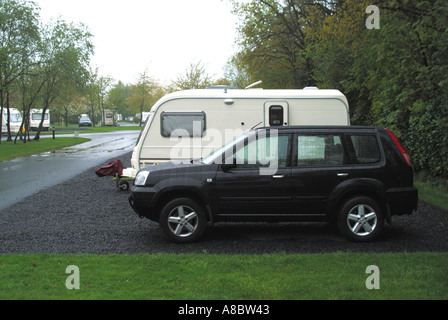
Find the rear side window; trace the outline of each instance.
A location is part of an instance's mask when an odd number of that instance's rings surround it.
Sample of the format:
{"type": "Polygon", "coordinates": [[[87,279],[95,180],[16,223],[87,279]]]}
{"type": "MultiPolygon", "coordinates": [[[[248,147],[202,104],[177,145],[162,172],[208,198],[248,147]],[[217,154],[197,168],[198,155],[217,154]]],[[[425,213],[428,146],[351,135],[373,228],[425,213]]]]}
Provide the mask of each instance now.
{"type": "Polygon", "coordinates": [[[341,141],[341,137],[336,135],[299,135],[297,141],[297,166],[301,167],[310,166],[336,166],[343,165],[345,162],[344,152],[341,141]]]}
{"type": "Polygon", "coordinates": [[[206,129],[206,118],[204,112],[163,112],[161,115],[161,133],[163,137],[202,137],[206,129]]]}
{"type": "Polygon", "coordinates": [[[352,143],[354,151],[355,163],[362,164],[373,164],[378,163],[381,159],[381,155],[376,135],[351,135],[350,139],[352,143]]]}

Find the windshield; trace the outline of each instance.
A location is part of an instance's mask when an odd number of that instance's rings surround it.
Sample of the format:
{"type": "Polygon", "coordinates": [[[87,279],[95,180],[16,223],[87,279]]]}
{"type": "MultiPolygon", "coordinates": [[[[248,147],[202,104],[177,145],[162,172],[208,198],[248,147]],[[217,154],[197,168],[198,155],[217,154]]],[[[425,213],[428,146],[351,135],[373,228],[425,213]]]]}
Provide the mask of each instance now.
{"type": "Polygon", "coordinates": [[[227,150],[231,148],[233,149],[233,146],[235,146],[246,138],[248,137],[245,134],[240,136],[235,139],[230,143],[221,147],[202,159],[202,163],[207,164],[217,163],[221,163],[222,159],[221,155],[227,150]]]}

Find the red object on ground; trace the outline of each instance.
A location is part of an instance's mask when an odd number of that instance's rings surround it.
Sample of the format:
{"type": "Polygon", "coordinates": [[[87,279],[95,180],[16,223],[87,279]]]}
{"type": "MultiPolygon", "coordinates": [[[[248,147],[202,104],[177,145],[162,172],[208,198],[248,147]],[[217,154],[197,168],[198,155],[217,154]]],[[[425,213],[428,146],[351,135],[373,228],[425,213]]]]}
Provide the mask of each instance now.
{"type": "Polygon", "coordinates": [[[96,175],[100,177],[111,176],[115,177],[118,173],[118,177],[121,177],[123,173],[123,165],[121,161],[119,160],[114,160],[116,161],[112,161],[107,165],[102,167],[96,170],[96,175]]]}

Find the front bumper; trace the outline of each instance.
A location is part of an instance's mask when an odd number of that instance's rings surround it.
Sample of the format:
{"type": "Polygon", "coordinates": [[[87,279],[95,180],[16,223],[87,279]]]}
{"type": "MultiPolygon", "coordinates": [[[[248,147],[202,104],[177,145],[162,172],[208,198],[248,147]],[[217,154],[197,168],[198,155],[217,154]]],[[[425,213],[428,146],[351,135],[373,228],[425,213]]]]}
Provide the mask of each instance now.
{"type": "Polygon", "coordinates": [[[147,218],[155,221],[155,214],[156,214],[155,210],[154,201],[155,192],[152,188],[144,187],[131,186],[130,190],[130,194],[128,200],[131,206],[136,213],[142,218],[147,218]]]}

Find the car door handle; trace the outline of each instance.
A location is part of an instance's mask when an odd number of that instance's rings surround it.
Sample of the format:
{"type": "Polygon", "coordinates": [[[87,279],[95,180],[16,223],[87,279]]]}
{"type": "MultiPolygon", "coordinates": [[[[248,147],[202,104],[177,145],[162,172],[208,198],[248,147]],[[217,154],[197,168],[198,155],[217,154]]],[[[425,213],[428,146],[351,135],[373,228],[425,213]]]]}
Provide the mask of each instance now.
{"type": "Polygon", "coordinates": [[[340,177],[346,177],[350,175],[347,173],[338,173],[337,176],[340,177]]]}
{"type": "Polygon", "coordinates": [[[283,179],[284,177],[284,175],[273,175],[273,179],[283,179]]]}

